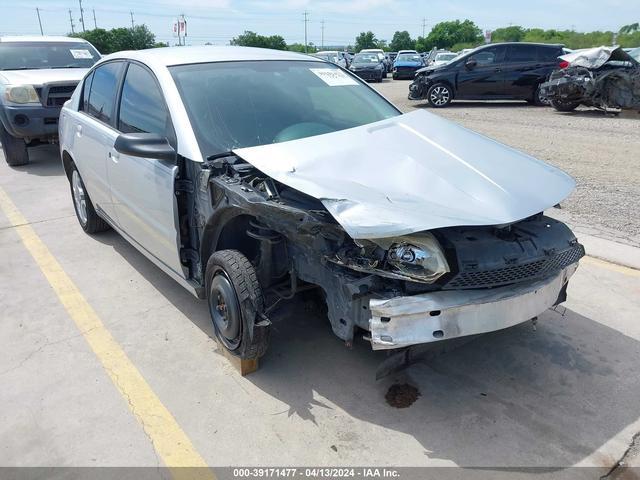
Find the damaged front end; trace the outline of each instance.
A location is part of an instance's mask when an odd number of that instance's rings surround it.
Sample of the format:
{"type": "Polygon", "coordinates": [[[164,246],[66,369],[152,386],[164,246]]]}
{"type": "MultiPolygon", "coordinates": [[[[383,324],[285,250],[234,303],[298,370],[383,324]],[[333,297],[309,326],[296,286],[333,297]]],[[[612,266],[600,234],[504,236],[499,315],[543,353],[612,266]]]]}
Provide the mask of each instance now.
{"type": "Polygon", "coordinates": [[[640,110],[640,64],[620,48],[599,47],[578,52],[560,57],[565,63],[565,68],[554,71],[550,76],[549,80],[541,85],[541,93],[558,111],[570,111],[581,105],[590,106],[607,111],[612,109],[619,110],[640,110]]]}

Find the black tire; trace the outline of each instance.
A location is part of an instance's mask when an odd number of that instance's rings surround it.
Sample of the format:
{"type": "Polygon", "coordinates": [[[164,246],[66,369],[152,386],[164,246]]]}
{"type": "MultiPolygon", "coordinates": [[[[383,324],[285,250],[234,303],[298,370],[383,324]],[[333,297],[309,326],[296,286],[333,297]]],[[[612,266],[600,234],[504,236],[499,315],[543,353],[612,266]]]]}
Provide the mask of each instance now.
{"type": "Polygon", "coordinates": [[[558,100],[553,100],[552,99],[551,104],[557,111],[564,112],[570,112],[576,109],[580,104],[580,102],[570,102],[558,100]]]}
{"type": "Polygon", "coordinates": [[[532,105],[539,106],[549,106],[550,102],[545,98],[543,99],[541,95],[541,90],[539,85],[534,92],[532,98],[531,98],[526,101],[532,105]]]}
{"type": "Polygon", "coordinates": [[[207,301],[216,336],[221,344],[232,354],[243,359],[254,359],[263,356],[267,349],[269,341],[270,322],[263,316],[264,302],[261,288],[254,267],[243,254],[235,250],[222,250],[212,254],[207,263],[205,279],[207,301]]]}
{"type": "Polygon", "coordinates": [[[2,147],[7,164],[11,166],[19,166],[28,164],[29,160],[27,146],[24,140],[19,138],[13,137],[0,123],[0,142],[2,143],[2,147]]]}
{"type": "Polygon", "coordinates": [[[434,108],[442,108],[447,106],[450,104],[453,97],[453,93],[450,86],[446,84],[442,83],[436,83],[429,88],[427,92],[427,100],[430,106],[434,108]]]}
{"type": "Polygon", "coordinates": [[[72,164],[69,179],[71,194],[75,212],[79,223],[83,230],[88,234],[93,234],[105,231],[110,228],[109,224],[97,214],[88,194],[85,187],[79,172],[74,164],[72,164]]]}

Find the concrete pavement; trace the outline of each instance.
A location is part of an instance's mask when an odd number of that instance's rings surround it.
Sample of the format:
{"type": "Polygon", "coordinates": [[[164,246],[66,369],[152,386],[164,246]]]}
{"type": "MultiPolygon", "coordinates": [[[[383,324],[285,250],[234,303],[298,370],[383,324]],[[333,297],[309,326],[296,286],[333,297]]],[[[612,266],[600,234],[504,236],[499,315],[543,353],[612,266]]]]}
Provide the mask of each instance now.
{"type": "MultiPolygon", "coordinates": [[[[375,382],[375,366],[386,357],[359,340],[350,351],[331,333],[328,320],[310,304],[295,302],[276,314],[271,345],[259,371],[242,379],[216,350],[206,308],[112,231],[90,238],[77,225],[66,181],[54,147],[43,147],[34,152],[32,165],[12,169],[0,158],[0,184],[135,366],[208,465],[374,465],[523,467],[614,466],[627,449],[634,434],[640,431],[640,294],[639,271],[592,259],[584,260],[570,284],[568,303],[541,316],[536,331],[528,324],[487,335],[427,364],[416,364],[400,374],[375,382]],[[394,409],[385,403],[384,395],[391,384],[406,381],[416,386],[422,395],[409,409],[394,409]]],[[[154,466],[163,463],[147,434],[63,307],[8,219],[0,213],[0,382],[0,466],[154,466]]]]}

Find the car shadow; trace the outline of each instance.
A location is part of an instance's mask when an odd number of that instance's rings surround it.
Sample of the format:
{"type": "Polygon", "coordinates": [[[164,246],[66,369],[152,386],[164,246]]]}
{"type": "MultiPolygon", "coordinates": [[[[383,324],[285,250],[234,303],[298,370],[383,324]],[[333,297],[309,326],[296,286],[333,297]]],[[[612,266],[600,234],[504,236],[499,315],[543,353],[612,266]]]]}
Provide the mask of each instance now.
{"type": "Polygon", "coordinates": [[[57,145],[40,145],[28,149],[29,155],[29,164],[22,166],[8,167],[17,171],[21,171],[29,175],[44,176],[60,176],[65,174],[63,169],[57,145]]]}
{"type": "MultiPolygon", "coordinates": [[[[282,414],[320,425],[326,410],[340,409],[350,417],[411,436],[422,446],[426,457],[450,460],[461,466],[488,467],[533,466],[559,468],[573,465],[591,454],[640,416],[640,342],[587,317],[561,307],[541,314],[536,330],[528,323],[482,336],[450,352],[377,381],[375,375],[379,363],[387,357],[385,353],[372,351],[369,344],[359,336],[350,349],[333,334],[326,317],[314,303],[300,299],[288,303],[272,314],[271,344],[259,370],[245,379],[288,406],[282,414]],[[396,409],[386,404],[385,395],[391,384],[408,382],[419,390],[420,398],[408,408],[396,409]]],[[[198,301],[114,232],[94,237],[111,246],[170,302],[211,338],[213,334],[205,302],[198,301]]],[[[371,439],[352,434],[334,439],[338,449],[366,448],[371,439]]],[[[595,459],[605,467],[611,467],[619,459],[602,456],[595,459]]]]}
{"type": "MultiPolygon", "coordinates": [[[[445,107],[445,109],[466,108],[520,108],[537,109],[544,108],[546,107],[537,106],[526,103],[528,102],[514,100],[512,101],[477,101],[457,100],[453,100],[450,104],[445,107]]],[[[413,102],[412,105],[415,108],[432,108],[426,100],[413,102]]]]}

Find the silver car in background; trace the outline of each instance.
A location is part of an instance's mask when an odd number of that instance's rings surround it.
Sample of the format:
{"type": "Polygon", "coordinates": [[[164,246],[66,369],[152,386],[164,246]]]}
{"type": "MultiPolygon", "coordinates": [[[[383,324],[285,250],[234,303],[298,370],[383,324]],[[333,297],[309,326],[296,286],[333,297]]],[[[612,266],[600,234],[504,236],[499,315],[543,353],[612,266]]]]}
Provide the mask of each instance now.
{"type": "Polygon", "coordinates": [[[585,251],[567,226],[542,214],[570,194],[575,182],[561,170],[424,111],[403,114],[358,77],[332,64],[297,53],[237,47],[183,47],[119,53],[108,56],[91,69],[60,114],[60,150],[79,224],[90,235],[111,227],[196,297],[207,299],[216,336],[225,349],[242,358],[257,358],[266,351],[273,312],[301,291],[315,292],[318,301],[326,303],[331,329],[348,345],[361,330],[375,349],[399,349],[493,331],[524,322],[565,300],[567,284],[585,251]]]}

